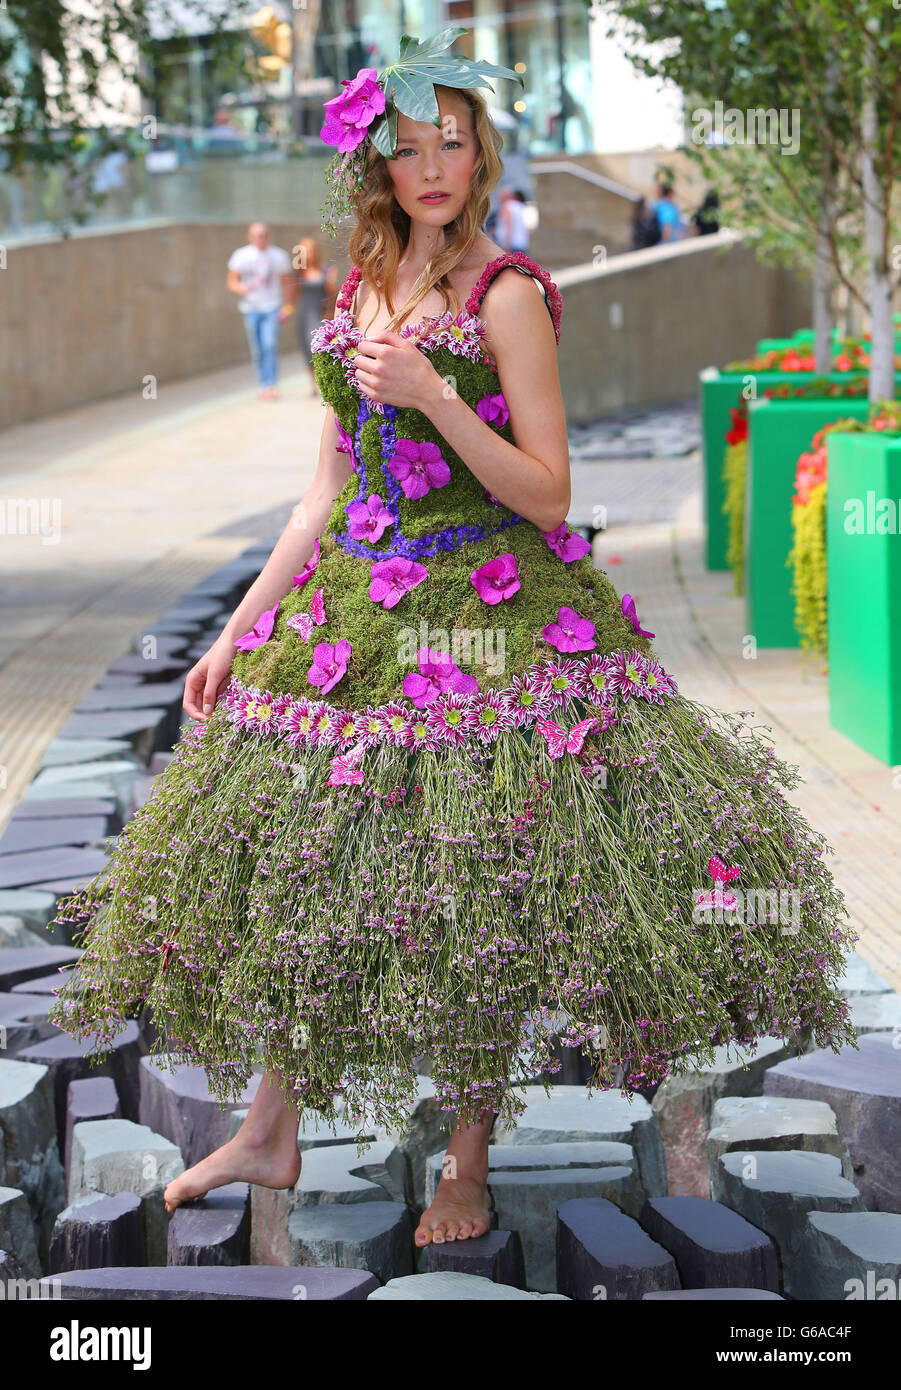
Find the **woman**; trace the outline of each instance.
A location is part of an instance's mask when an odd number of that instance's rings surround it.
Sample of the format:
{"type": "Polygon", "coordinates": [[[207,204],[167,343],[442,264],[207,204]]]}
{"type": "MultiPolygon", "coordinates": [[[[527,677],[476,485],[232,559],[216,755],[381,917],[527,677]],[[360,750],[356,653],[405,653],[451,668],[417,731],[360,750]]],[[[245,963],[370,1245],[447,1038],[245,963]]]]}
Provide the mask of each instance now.
{"type": "Polygon", "coordinates": [[[302,355],[307,361],[310,377],[310,394],[318,396],[319,390],[310,350],[310,338],[326,317],[333,312],[334,302],[339,285],[339,279],[336,265],[331,261],[323,267],[317,242],[313,237],[304,237],[299,241],[300,263],[294,270],[298,294],[298,299],[295,307],[299,347],[302,355]]]}
{"type": "Polygon", "coordinates": [[[170,1055],[203,1065],[221,1099],[237,1099],[256,1065],[267,1071],[238,1135],[166,1187],[168,1209],[235,1180],[289,1188],[299,1178],[298,1117],[309,1110],[359,1125],[401,1127],[415,1089],[414,1059],[428,1054],[439,1102],[456,1117],[437,1193],[416,1228],[416,1245],[475,1237],[489,1229],[488,1142],[495,1115],[512,1121],[524,1106],[512,1089],[548,1066],[553,1033],[592,1052],[597,1084],[646,1088],[722,1043],[768,1033],[843,1042],[853,1036],[835,980],[841,968],[841,903],[821,858],[822,842],[777,788],[791,773],[737,721],[687,702],[658,663],[628,595],[622,599],[564,523],[570,502],[567,437],[556,356],[562,298],[547,273],[521,255],[500,254],[481,229],[500,170],[500,142],[481,96],[444,62],[435,89],[440,125],[399,112],[391,159],[377,124],[358,163],[348,133],[385,114],[372,70],[362,70],[337,101],[338,173],[357,216],[349,245],[354,268],[311,346],[327,410],[316,477],[246,598],[186,680],[185,710],[196,719],[148,801],[118,839],[110,891],[82,899],[102,920],[88,933],[78,989],[61,993],[59,1025],[114,1036],[126,1012],[150,1001],[170,1055]],[[737,874],[747,886],[798,888],[801,926],[787,947],[775,926],[753,929],[733,920],[737,874]]]}

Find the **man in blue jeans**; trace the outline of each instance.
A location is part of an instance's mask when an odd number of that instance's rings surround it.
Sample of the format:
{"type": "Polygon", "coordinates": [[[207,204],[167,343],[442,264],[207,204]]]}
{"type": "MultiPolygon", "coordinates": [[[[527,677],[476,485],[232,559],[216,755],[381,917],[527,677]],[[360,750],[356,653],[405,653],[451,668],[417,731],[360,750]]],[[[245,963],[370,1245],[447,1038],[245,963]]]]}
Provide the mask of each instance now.
{"type": "Polygon", "coordinates": [[[270,245],[268,227],[262,223],[253,223],[248,230],[248,243],[235,251],[228,261],[227,288],[239,297],[239,308],[243,316],[252,357],[259,378],[263,399],[277,399],[278,341],[281,320],[290,312],[295,296],[290,257],[282,248],[270,245]]]}

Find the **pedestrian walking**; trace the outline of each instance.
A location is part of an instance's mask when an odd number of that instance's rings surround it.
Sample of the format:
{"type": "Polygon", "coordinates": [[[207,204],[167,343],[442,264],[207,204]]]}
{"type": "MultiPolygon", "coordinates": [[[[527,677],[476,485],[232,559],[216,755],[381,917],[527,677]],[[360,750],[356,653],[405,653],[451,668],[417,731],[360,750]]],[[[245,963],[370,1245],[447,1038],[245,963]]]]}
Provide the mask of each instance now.
{"type": "Polygon", "coordinates": [[[228,262],[227,288],[239,297],[239,308],[243,316],[250,349],[264,399],[277,399],[278,359],[278,339],[280,323],[289,311],[296,291],[292,283],[290,257],[284,249],[270,244],[269,227],[258,221],[248,228],[248,243],[233,252],[228,262]]]}

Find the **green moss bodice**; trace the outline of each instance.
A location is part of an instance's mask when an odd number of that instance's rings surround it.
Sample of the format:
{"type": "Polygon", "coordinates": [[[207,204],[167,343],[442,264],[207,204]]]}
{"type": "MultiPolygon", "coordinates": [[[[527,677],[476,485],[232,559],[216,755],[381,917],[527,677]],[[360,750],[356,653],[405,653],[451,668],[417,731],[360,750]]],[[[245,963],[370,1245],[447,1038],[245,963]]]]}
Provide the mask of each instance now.
{"type": "MultiPolygon", "coordinates": [[[[334,408],[341,447],[349,455],[354,471],[337,497],[315,557],[261,629],[262,640],[236,656],[232,670],[243,684],[293,696],[322,696],[352,711],[403,700],[404,677],[417,669],[417,652],[424,648],[452,650],[469,638],[467,669],[482,692],[509,688],[512,680],[544,660],[560,656],[542,633],[566,608],[594,626],[593,652],[601,656],[622,648],[650,649],[623,614],[615,591],[587,554],[572,560],[564,527],[551,538],[492,496],[421,411],[372,401],[354,381],[353,358],[362,335],[347,308],[322,323],[311,340],[313,366],[323,400],[334,408]],[[499,556],[518,582],[497,599],[476,573],[499,556]],[[326,644],[347,667],[327,692],[313,668],[321,644],[326,644]]],[[[496,367],[484,346],[484,322],[474,314],[480,300],[473,293],[464,311],[404,328],[403,336],[419,333],[418,345],[453,390],[502,438],[515,442],[496,367]]],[[[541,277],[557,331],[560,293],[542,270],[523,256],[499,257],[486,271],[524,262],[541,277]]]]}

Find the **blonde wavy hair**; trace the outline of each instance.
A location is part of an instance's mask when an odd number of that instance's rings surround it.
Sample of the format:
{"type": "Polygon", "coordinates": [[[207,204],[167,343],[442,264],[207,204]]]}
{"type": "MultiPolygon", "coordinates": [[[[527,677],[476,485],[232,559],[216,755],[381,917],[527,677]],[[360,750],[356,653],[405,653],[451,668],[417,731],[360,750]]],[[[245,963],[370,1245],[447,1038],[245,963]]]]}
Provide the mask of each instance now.
{"type": "Polygon", "coordinates": [[[490,194],[504,172],[501,157],[503,139],[490,117],[485,99],[477,89],[436,86],[434,91],[463,97],[471,111],[473,128],[478,148],[468,198],[459,215],[443,228],[447,245],[427,263],[402,307],[394,309],[394,292],[399,261],[408,241],[411,219],[396,200],[385,157],[372,146],[363,181],[352,200],[357,220],[348,242],[351,263],[360,267],[363,279],[378,290],[392,315],[386,327],[389,331],[399,327],[433,287],[439,291],[447,311],[460,312],[459,296],[448,281],[448,274],[470,251],[484,224],[490,208],[490,194]]]}

